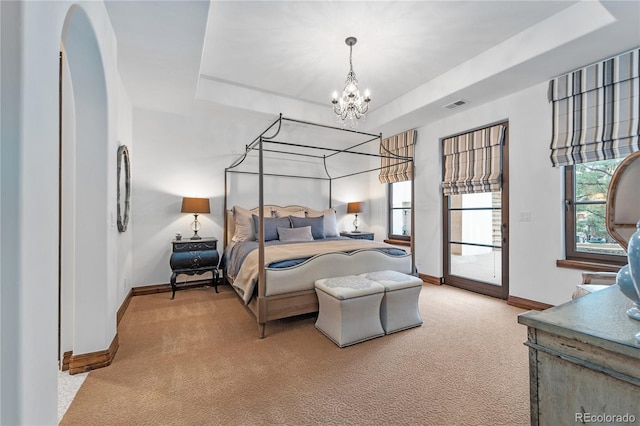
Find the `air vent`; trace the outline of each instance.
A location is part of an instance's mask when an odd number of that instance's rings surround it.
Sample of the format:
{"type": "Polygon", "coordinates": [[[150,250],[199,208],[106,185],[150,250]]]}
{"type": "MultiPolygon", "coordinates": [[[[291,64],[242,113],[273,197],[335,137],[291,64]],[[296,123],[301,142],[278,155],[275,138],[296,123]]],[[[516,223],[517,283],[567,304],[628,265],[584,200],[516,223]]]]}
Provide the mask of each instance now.
{"type": "Polygon", "coordinates": [[[449,104],[444,106],[443,108],[452,109],[454,109],[464,105],[468,103],[469,102],[463,99],[459,99],[449,104]]]}

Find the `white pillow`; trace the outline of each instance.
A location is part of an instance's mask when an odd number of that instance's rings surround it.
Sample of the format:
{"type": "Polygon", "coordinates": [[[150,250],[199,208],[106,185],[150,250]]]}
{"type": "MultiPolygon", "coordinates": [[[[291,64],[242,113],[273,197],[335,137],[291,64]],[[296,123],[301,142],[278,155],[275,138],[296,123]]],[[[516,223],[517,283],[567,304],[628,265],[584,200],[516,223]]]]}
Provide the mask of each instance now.
{"type": "Polygon", "coordinates": [[[237,242],[242,241],[255,241],[255,228],[252,213],[248,210],[238,206],[233,206],[233,214],[235,225],[235,231],[231,241],[237,242]]]}
{"type": "Polygon", "coordinates": [[[294,228],[290,228],[278,227],[277,229],[280,241],[285,242],[295,242],[314,241],[311,230],[311,226],[306,226],[304,227],[294,228]]]}
{"type": "Polygon", "coordinates": [[[305,217],[305,210],[290,211],[282,209],[274,209],[273,211],[275,215],[276,218],[289,217],[287,216],[301,217],[305,217]]]}
{"type": "Polygon", "coordinates": [[[315,217],[324,216],[324,232],[326,237],[338,237],[339,233],[335,211],[331,208],[321,211],[307,210],[307,217],[315,217]]]}

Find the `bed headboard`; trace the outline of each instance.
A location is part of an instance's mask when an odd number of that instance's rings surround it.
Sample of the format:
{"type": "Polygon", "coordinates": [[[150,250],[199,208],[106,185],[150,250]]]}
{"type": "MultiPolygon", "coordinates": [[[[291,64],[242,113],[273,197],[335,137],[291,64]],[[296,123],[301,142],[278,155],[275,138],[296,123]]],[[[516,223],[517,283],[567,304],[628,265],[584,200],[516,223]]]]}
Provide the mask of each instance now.
{"type": "MultiPolygon", "coordinates": [[[[274,217],[276,210],[281,211],[287,211],[292,213],[302,211],[308,212],[310,211],[315,212],[316,210],[304,206],[296,205],[285,206],[271,205],[264,205],[264,213],[265,217],[274,217]]],[[[233,216],[233,209],[225,211],[225,245],[229,244],[235,232],[235,224],[233,216]]],[[[257,215],[259,211],[259,207],[256,207],[248,210],[257,215]]]]}

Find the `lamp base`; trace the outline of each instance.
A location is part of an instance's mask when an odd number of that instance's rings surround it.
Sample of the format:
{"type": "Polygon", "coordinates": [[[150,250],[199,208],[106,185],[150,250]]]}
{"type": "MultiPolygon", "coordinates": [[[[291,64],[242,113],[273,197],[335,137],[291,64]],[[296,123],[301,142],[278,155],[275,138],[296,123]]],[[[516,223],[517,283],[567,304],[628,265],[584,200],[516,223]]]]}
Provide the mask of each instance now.
{"type": "Polygon", "coordinates": [[[194,220],[191,224],[191,228],[194,232],[194,234],[191,238],[191,240],[200,240],[201,238],[198,234],[199,229],[200,231],[201,226],[199,221],[198,220],[198,214],[194,214],[194,220]]]}
{"type": "Polygon", "coordinates": [[[356,212],[354,222],[353,220],[354,230],[353,229],[352,233],[358,233],[362,232],[358,230],[359,222],[358,215],[356,212]]]}

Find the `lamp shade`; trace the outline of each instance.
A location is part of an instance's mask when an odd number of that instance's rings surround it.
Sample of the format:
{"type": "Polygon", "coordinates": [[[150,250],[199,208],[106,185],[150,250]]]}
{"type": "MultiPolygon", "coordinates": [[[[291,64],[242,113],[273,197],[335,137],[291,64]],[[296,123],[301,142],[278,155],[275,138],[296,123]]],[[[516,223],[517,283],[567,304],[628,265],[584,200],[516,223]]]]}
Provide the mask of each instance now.
{"type": "Polygon", "coordinates": [[[364,211],[364,202],[351,202],[347,204],[347,212],[348,214],[359,213],[364,211]]]}
{"type": "Polygon", "coordinates": [[[210,204],[208,198],[195,198],[183,197],[182,204],[181,213],[195,213],[199,214],[204,213],[210,213],[210,204]]]}

